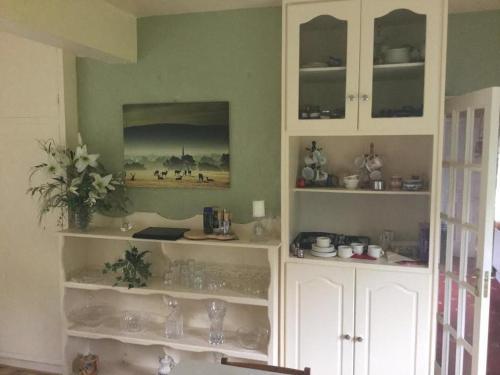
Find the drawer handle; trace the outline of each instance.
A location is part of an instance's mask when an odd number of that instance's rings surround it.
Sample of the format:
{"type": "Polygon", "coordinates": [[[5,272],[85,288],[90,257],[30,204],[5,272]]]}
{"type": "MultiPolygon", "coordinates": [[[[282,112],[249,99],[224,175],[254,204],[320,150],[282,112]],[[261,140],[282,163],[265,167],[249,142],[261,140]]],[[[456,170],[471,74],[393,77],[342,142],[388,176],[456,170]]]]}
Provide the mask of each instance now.
{"type": "Polygon", "coordinates": [[[348,334],[344,334],[343,336],[342,334],[342,339],[350,341],[351,339],[352,341],[352,337],[348,334]]]}
{"type": "Polygon", "coordinates": [[[354,337],[354,341],[357,342],[361,343],[362,341],[363,343],[363,338],[361,337],[354,337]]]}

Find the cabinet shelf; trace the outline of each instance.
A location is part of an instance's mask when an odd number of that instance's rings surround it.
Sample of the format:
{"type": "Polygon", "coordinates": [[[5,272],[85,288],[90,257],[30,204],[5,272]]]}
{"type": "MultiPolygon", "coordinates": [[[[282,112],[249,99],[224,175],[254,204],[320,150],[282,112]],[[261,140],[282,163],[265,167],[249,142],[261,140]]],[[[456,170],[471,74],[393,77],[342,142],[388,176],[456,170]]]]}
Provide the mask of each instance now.
{"type": "Polygon", "coordinates": [[[425,62],[413,62],[415,63],[387,64],[374,65],[373,69],[374,79],[380,80],[389,79],[397,79],[414,78],[421,74],[423,74],[425,66],[425,62]]]}
{"type": "Polygon", "coordinates": [[[111,322],[98,327],[89,327],[82,325],[71,325],[67,331],[67,336],[97,340],[106,339],[115,340],[127,344],[147,346],[160,345],[183,351],[198,352],[211,352],[215,351],[220,352],[230,357],[234,357],[248,360],[263,361],[267,361],[268,357],[265,351],[253,350],[248,350],[240,347],[237,342],[236,333],[224,331],[225,341],[223,344],[215,346],[208,343],[208,329],[194,328],[185,328],[183,337],[175,340],[167,338],[163,336],[161,327],[148,327],[141,332],[133,333],[122,332],[119,327],[119,320],[115,319],[111,322]]]}
{"type": "Polygon", "coordinates": [[[319,68],[302,68],[299,70],[300,74],[300,78],[308,82],[325,82],[338,81],[345,78],[346,74],[346,67],[321,67],[319,68]]]}
{"type": "Polygon", "coordinates": [[[171,297],[183,299],[200,300],[211,299],[216,298],[230,303],[255,306],[268,306],[268,299],[250,296],[230,290],[223,289],[213,293],[202,291],[198,292],[193,290],[172,286],[167,289],[163,287],[162,279],[156,277],[151,280],[147,288],[136,288],[128,289],[127,287],[113,286],[109,284],[85,283],[70,281],[64,283],[65,288],[70,289],[88,290],[92,291],[107,290],[111,290],[130,295],[167,295],[171,297]]]}
{"type": "Polygon", "coordinates": [[[280,241],[276,240],[272,240],[264,242],[252,242],[244,238],[237,240],[226,241],[210,240],[188,240],[183,238],[173,241],[135,238],[131,236],[135,233],[145,228],[138,228],[133,231],[127,232],[123,232],[118,228],[95,227],[91,227],[86,231],[81,231],[73,229],[64,230],[58,233],[64,237],[70,237],[89,238],[115,240],[162,243],[167,243],[185,245],[207,246],[224,247],[235,247],[268,249],[270,247],[277,247],[280,245],[280,241]]]}
{"type": "Polygon", "coordinates": [[[362,189],[351,190],[343,188],[333,188],[314,187],[310,188],[293,188],[292,190],[295,192],[321,193],[347,194],[357,194],[380,195],[408,195],[429,196],[431,192],[427,191],[394,191],[390,190],[376,191],[372,190],[362,189]]]}

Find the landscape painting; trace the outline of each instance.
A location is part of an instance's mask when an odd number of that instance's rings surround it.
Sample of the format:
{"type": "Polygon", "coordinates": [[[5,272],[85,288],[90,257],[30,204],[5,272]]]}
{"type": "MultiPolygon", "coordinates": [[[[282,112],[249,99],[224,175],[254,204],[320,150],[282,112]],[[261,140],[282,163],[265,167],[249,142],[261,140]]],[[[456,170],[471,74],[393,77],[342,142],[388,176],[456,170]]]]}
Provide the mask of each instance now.
{"type": "Polygon", "coordinates": [[[229,102],[197,102],[192,103],[129,104],[123,106],[124,136],[124,167],[126,174],[126,185],[132,187],[173,188],[230,188],[229,117],[229,102]]]}

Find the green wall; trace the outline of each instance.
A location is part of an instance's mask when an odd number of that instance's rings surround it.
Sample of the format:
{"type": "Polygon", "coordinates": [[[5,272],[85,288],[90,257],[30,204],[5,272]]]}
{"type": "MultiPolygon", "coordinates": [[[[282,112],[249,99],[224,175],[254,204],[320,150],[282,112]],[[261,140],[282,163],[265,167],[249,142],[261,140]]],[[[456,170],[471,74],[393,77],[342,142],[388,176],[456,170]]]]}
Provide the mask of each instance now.
{"type": "MultiPolygon", "coordinates": [[[[231,151],[231,186],[230,190],[130,189],[134,211],[154,211],[171,218],[185,218],[201,212],[202,207],[208,205],[225,206],[233,210],[235,222],[251,221],[251,200],[263,198],[273,214],[278,214],[280,194],[280,98],[281,12],[279,8],[256,9],[141,18],[138,27],[139,59],[138,64],[110,65],[87,59],[78,59],[79,116],[81,133],[92,151],[100,153],[107,168],[117,171],[121,169],[123,152],[122,119],[122,103],[224,100],[230,101],[231,151]]],[[[447,95],[457,95],[489,86],[500,86],[500,11],[490,12],[455,14],[450,16],[447,71],[447,95]]]]}
{"type": "Polygon", "coordinates": [[[449,17],[447,73],[446,95],[458,95],[479,89],[494,86],[500,86],[500,11],[453,14],[449,17]]]}
{"type": "Polygon", "coordinates": [[[101,159],[107,168],[114,171],[121,170],[123,155],[123,138],[122,105],[128,103],[219,100],[230,102],[231,189],[223,190],[171,189],[128,189],[133,202],[132,211],[153,211],[170,218],[186,218],[202,212],[203,206],[216,205],[227,207],[233,211],[235,223],[251,221],[251,201],[264,198],[267,208],[275,215],[279,214],[280,186],[281,13],[280,8],[256,9],[143,18],[138,20],[138,39],[139,55],[137,64],[111,65],[88,59],[78,59],[79,126],[84,140],[92,151],[101,154],[101,159]]]}

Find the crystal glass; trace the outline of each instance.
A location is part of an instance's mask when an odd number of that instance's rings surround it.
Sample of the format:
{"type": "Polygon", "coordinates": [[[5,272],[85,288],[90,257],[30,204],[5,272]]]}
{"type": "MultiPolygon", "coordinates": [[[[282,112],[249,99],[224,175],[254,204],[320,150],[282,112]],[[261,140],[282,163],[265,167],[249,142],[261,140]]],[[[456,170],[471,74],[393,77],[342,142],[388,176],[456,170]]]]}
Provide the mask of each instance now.
{"type": "Polygon", "coordinates": [[[224,319],[226,312],[226,302],[219,300],[210,300],[207,304],[207,311],[210,322],[208,342],[212,345],[218,345],[224,343],[223,324],[224,319]]]}
{"type": "Polygon", "coordinates": [[[267,344],[269,335],[269,330],[263,327],[240,327],[237,331],[237,335],[238,341],[240,346],[246,349],[255,350],[261,348],[267,344]]]}
{"type": "Polygon", "coordinates": [[[182,312],[177,300],[175,299],[164,296],[163,299],[164,302],[167,306],[167,315],[165,323],[165,336],[170,339],[177,339],[183,336],[183,317],[182,312]]]}
{"type": "Polygon", "coordinates": [[[121,313],[120,325],[122,330],[126,332],[133,332],[131,333],[139,332],[143,330],[143,320],[141,312],[133,311],[125,311],[121,313]]]}

